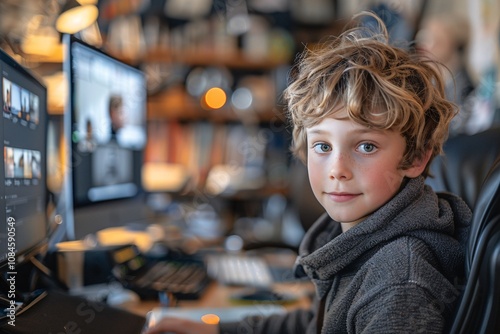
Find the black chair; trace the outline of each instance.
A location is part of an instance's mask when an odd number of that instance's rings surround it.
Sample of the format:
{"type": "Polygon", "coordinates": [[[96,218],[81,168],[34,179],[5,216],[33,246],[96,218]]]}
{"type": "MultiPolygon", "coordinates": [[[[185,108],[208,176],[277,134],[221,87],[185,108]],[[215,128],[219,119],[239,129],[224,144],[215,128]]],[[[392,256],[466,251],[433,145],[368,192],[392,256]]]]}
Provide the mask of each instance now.
{"type": "Polygon", "coordinates": [[[447,191],[460,195],[473,211],[473,217],[466,250],[466,259],[465,268],[466,280],[454,319],[450,325],[450,333],[454,334],[485,333],[500,333],[500,179],[500,128],[496,127],[473,135],[462,135],[451,138],[444,145],[444,155],[436,158],[430,166],[431,175],[426,182],[436,191],[447,191]]]}
{"type": "Polygon", "coordinates": [[[449,139],[443,147],[444,155],[435,158],[430,167],[430,171],[431,177],[427,178],[426,183],[432,186],[435,191],[448,191],[461,196],[468,205],[473,210],[481,186],[494,161],[500,156],[500,127],[495,127],[473,135],[460,135],[449,139]]]}
{"type": "Polygon", "coordinates": [[[500,208],[500,159],[497,159],[485,179],[476,200],[466,254],[466,284],[453,321],[451,325],[450,333],[454,334],[485,333],[500,333],[500,208]]]}

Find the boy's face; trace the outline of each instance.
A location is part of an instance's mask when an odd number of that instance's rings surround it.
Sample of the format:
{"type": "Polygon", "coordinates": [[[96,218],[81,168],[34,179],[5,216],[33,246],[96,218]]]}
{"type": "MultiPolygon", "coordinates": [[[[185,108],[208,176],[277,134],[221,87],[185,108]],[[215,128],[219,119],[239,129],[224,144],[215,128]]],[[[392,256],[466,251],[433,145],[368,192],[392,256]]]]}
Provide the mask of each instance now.
{"type": "Polygon", "coordinates": [[[407,170],[402,170],[398,168],[406,147],[405,140],[399,132],[374,130],[358,124],[348,119],[346,112],[342,111],[333,117],[326,118],[320,123],[307,129],[307,157],[308,171],[312,189],[317,199],[329,214],[331,218],[341,223],[344,231],[363,220],[393,197],[398,191],[405,176],[412,177],[418,176],[421,171],[421,167],[413,167],[407,170]]]}

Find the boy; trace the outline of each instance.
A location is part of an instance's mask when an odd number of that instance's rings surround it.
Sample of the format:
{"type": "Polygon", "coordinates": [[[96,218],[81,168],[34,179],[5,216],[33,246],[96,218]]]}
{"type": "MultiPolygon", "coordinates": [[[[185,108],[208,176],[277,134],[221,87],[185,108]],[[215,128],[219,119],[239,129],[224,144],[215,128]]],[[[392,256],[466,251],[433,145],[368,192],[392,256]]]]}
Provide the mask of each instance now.
{"type": "Polygon", "coordinates": [[[311,310],[297,310],[282,316],[273,316],[216,326],[205,325],[177,319],[164,319],[150,334],[163,330],[182,333],[441,333],[447,328],[460,294],[454,284],[462,274],[465,238],[471,216],[470,210],[462,200],[452,195],[436,194],[424,182],[430,161],[438,154],[447,135],[448,126],[456,111],[454,105],[444,98],[442,80],[430,64],[403,50],[389,45],[387,32],[381,21],[370,13],[364,13],[378,20],[382,33],[374,33],[365,28],[355,28],[347,31],[322,48],[307,52],[296,68],[294,80],[284,92],[293,125],[293,152],[306,163],[313,192],[327,213],[308,230],[301,245],[297,262],[297,273],[307,275],[316,286],[316,297],[311,310]]]}

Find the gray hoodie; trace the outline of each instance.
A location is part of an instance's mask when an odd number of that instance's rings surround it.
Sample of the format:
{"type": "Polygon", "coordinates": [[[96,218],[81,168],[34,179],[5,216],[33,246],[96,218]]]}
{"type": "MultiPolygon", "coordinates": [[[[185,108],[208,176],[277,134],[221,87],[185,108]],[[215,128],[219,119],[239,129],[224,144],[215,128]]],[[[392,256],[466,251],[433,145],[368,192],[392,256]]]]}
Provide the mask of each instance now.
{"type": "Polygon", "coordinates": [[[463,276],[465,247],[471,215],[470,210],[464,202],[454,195],[442,193],[435,194],[429,186],[424,185],[424,177],[419,177],[408,181],[398,194],[363,222],[342,234],[340,224],[324,215],[307,232],[300,247],[296,270],[297,275],[307,275],[316,287],[315,301],[311,310],[298,310],[283,315],[246,319],[242,322],[220,324],[221,333],[266,333],[270,334],[293,333],[443,333],[460,295],[460,280],[463,276]]]}

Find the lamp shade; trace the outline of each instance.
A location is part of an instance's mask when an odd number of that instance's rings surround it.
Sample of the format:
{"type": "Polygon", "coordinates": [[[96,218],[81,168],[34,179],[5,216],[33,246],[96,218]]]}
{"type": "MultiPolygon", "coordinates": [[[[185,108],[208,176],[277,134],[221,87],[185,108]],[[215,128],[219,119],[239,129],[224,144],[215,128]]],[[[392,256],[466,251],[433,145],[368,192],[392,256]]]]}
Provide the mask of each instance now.
{"type": "Polygon", "coordinates": [[[98,10],[96,6],[91,4],[81,5],[75,0],[68,0],[62,9],[61,13],[57,19],[56,24],[56,29],[61,33],[74,34],[88,27],[94,23],[97,19],[98,15],[98,10]]]}

